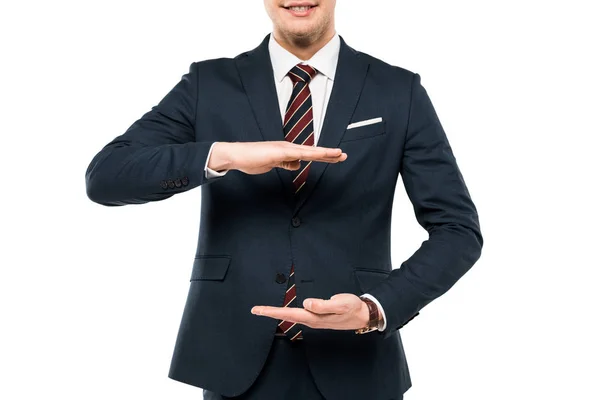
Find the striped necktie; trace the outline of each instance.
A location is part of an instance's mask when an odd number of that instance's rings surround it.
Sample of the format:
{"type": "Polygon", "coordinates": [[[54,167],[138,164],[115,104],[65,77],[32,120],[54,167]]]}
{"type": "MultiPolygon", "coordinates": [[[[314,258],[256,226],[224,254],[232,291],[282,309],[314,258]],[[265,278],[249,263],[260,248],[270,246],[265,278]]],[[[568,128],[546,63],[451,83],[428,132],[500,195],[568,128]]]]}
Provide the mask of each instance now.
{"type": "MultiPolygon", "coordinates": [[[[313,113],[311,95],[308,83],[316,76],[317,72],[313,67],[305,64],[297,64],[287,74],[293,82],[293,90],[286,109],[283,126],[285,140],[292,143],[313,146],[314,142],[313,113]]],[[[280,320],[277,329],[277,334],[286,336],[292,341],[302,339],[302,332],[300,326],[291,322],[280,320]]],[[[293,182],[296,196],[306,182],[311,161],[301,161],[299,169],[295,171],[293,182]]],[[[286,294],[284,300],[284,307],[297,306],[294,268],[292,264],[289,277],[286,294]]]]}

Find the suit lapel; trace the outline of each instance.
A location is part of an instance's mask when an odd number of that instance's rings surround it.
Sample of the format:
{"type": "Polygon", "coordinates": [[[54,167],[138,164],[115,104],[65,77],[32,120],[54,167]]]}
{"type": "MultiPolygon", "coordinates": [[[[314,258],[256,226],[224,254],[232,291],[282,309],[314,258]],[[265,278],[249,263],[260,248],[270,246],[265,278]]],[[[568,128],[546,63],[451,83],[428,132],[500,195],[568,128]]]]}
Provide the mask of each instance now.
{"type": "MultiPolygon", "coordinates": [[[[369,65],[368,61],[360,56],[358,52],[348,46],[340,35],[340,52],[331,95],[327,107],[317,146],[332,148],[337,147],[351,119],[359,98],[369,65]]],[[[306,182],[304,186],[295,198],[295,204],[294,215],[299,211],[314,190],[319,180],[329,165],[329,163],[319,162],[313,162],[310,167],[306,182]]]]}
{"type": "MultiPolygon", "coordinates": [[[[273,141],[284,140],[282,122],[272,68],[268,49],[269,33],[258,47],[235,58],[236,63],[240,76],[262,136],[265,141],[273,141]]],[[[340,35],[340,50],[334,83],[317,145],[332,148],[337,147],[350,121],[360,95],[369,65],[368,61],[360,56],[358,52],[348,46],[340,35]]],[[[314,190],[320,178],[329,164],[321,162],[312,162],[306,182],[298,195],[294,195],[294,189],[292,181],[295,171],[287,171],[280,168],[275,168],[288,200],[294,204],[294,215],[298,212],[314,190]]]]}
{"type": "MultiPolygon", "coordinates": [[[[242,83],[251,106],[264,141],[279,141],[284,140],[283,127],[274,79],[273,70],[268,49],[270,34],[267,34],[258,47],[241,55],[235,59],[242,83]]],[[[286,170],[275,168],[277,174],[283,186],[286,198],[291,205],[293,201],[293,184],[286,170]]]]}

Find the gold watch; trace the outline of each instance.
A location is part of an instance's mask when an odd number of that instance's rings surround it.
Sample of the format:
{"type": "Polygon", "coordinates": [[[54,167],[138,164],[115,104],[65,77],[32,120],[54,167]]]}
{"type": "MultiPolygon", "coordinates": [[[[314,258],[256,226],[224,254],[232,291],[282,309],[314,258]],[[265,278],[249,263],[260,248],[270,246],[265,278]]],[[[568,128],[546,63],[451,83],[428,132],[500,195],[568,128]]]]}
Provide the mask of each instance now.
{"type": "Polygon", "coordinates": [[[361,300],[366,303],[369,311],[369,319],[367,324],[365,327],[355,330],[355,334],[362,334],[374,331],[379,329],[383,325],[383,321],[380,316],[378,308],[376,304],[370,299],[361,297],[361,300]]]}

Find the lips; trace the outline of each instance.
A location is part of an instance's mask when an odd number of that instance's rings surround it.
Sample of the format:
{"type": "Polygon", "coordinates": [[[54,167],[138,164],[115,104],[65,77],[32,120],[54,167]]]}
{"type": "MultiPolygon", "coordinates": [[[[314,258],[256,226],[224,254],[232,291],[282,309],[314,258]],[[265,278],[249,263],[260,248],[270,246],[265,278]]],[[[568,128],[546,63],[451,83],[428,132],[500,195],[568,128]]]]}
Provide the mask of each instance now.
{"type": "Polygon", "coordinates": [[[305,16],[309,15],[316,6],[314,5],[304,3],[296,4],[292,3],[292,5],[286,7],[282,7],[284,8],[293,15],[296,16],[305,16]]]}
{"type": "Polygon", "coordinates": [[[292,7],[315,7],[318,5],[313,3],[305,1],[301,2],[295,1],[296,2],[291,2],[286,6],[282,6],[287,9],[288,9],[292,7]]]}

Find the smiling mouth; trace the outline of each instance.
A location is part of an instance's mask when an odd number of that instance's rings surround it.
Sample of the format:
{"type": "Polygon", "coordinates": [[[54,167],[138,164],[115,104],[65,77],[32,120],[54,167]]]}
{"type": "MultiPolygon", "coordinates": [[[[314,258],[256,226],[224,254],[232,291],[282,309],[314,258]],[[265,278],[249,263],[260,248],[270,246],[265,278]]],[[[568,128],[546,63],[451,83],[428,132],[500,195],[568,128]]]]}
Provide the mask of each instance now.
{"type": "Polygon", "coordinates": [[[308,10],[313,8],[317,6],[299,6],[301,7],[295,6],[297,7],[282,7],[288,10],[303,12],[304,11],[308,11],[308,10]]]}

